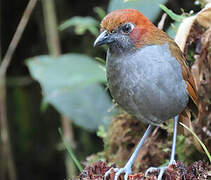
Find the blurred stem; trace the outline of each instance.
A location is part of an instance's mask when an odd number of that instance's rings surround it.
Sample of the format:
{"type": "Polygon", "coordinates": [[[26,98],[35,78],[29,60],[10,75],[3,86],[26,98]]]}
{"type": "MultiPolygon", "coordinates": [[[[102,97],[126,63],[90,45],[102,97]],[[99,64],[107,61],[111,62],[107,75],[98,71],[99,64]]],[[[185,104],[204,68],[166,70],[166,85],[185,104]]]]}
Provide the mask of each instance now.
{"type": "Polygon", "coordinates": [[[11,59],[18,44],[20,39],[22,36],[24,30],[27,24],[31,14],[37,2],[37,0],[30,0],[22,16],[15,33],[10,43],[6,53],[0,66],[0,76],[4,76],[6,73],[8,67],[11,61],[11,59]]]}
{"type": "MultiPolygon", "coordinates": [[[[74,142],[74,138],[73,133],[72,124],[67,117],[63,116],[62,117],[62,123],[63,121],[62,126],[63,132],[67,133],[66,134],[66,135],[64,134],[65,141],[69,144],[70,144],[71,147],[74,147],[75,146],[74,142]]],[[[73,160],[73,159],[70,158],[69,154],[66,153],[65,156],[65,162],[67,178],[69,179],[73,179],[77,176],[77,172],[75,164],[73,160]]]]}
{"type": "MultiPolygon", "coordinates": [[[[60,46],[59,37],[57,29],[57,23],[55,7],[54,0],[42,0],[43,5],[44,17],[45,23],[45,27],[47,39],[47,43],[50,55],[57,56],[61,55],[61,50],[60,46]]],[[[73,144],[74,139],[73,137],[73,133],[71,124],[71,120],[70,122],[67,117],[63,116],[61,118],[62,128],[63,133],[64,131],[64,137],[67,142],[73,144]]],[[[67,176],[67,178],[71,178],[70,179],[76,176],[76,172],[74,164],[72,160],[66,156],[65,157],[65,161],[67,176]]]]}
{"type": "Polygon", "coordinates": [[[7,96],[6,91],[6,73],[9,66],[11,62],[12,57],[19,42],[22,36],[24,30],[27,24],[33,10],[37,2],[37,0],[30,0],[22,16],[15,33],[10,43],[6,53],[0,65],[0,141],[1,145],[0,160],[0,179],[3,180],[8,179],[12,180],[16,180],[17,178],[15,165],[12,153],[11,145],[8,126],[6,97],[7,96]]]}
{"type": "Polygon", "coordinates": [[[7,177],[8,175],[10,180],[15,180],[17,179],[16,174],[15,165],[12,153],[8,126],[7,121],[7,113],[6,94],[6,78],[3,76],[1,76],[0,79],[0,126],[1,128],[0,133],[1,139],[1,146],[0,165],[0,179],[4,180],[8,178],[7,177]]]}
{"type": "Polygon", "coordinates": [[[158,29],[164,30],[163,29],[164,25],[167,15],[168,14],[164,13],[161,18],[160,22],[158,24],[158,29]]]}
{"type": "Polygon", "coordinates": [[[57,22],[55,9],[54,0],[43,0],[42,3],[43,1],[44,18],[46,34],[47,38],[47,42],[49,53],[54,56],[59,56],[61,53],[61,51],[59,39],[57,28],[57,22]]]}
{"type": "Polygon", "coordinates": [[[210,3],[210,0],[198,0],[202,7],[205,7],[206,5],[206,4],[210,3]]]}

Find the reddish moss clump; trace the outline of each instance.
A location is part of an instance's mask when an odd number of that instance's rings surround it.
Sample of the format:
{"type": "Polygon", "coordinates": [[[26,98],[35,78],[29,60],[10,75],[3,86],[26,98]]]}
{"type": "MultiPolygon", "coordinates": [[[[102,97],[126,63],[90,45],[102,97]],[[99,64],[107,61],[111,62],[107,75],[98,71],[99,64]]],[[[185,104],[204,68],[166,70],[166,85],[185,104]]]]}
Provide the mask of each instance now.
{"type": "MultiPolygon", "coordinates": [[[[163,178],[163,180],[207,180],[211,178],[211,174],[210,176],[209,172],[211,169],[207,164],[201,161],[196,161],[198,162],[195,162],[187,168],[185,166],[182,162],[178,162],[174,165],[170,166],[165,172],[163,178]]],[[[79,176],[78,179],[83,180],[103,180],[104,175],[106,171],[112,167],[115,167],[115,165],[110,166],[105,163],[101,161],[98,161],[89,166],[86,167],[79,176]]],[[[150,176],[146,177],[145,177],[143,172],[142,172],[131,175],[129,175],[128,180],[156,180],[157,178],[158,172],[154,172],[148,175],[150,176]]],[[[114,172],[111,172],[110,177],[107,177],[107,180],[113,180],[114,178],[114,172]]],[[[122,177],[121,175],[119,179],[123,180],[123,176],[122,177]]]]}

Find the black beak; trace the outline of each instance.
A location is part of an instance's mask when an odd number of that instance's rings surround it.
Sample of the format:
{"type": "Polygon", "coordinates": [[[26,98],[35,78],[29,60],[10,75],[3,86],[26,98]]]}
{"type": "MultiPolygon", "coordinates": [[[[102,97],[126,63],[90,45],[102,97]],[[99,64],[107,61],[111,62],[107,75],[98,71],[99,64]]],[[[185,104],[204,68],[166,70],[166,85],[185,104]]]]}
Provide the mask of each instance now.
{"type": "Polygon", "coordinates": [[[102,32],[97,38],[94,43],[94,47],[99,46],[106,44],[108,44],[114,41],[114,37],[113,39],[112,34],[109,34],[106,30],[102,32]]]}

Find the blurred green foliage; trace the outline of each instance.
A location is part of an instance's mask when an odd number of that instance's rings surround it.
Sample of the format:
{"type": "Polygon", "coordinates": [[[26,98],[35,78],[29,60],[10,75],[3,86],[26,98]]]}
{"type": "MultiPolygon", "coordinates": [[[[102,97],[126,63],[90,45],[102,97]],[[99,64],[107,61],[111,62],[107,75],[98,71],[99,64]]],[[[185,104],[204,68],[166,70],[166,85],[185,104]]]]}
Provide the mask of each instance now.
{"type": "Polygon", "coordinates": [[[164,5],[160,4],[160,8],[170,16],[172,20],[179,22],[180,22],[184,19],[187,17],[183,15],[178,15],[173,12],[173,11],[169,9],[164,5]]]}
{"type": "Polygon", "coordinates": [[[102,125],[98,127],[97,135],[98,137],[105,138],[107,135],[107,133],[104,127],[104,125],[103,127],[102,125]]]}
{"type": "Polygon", "coordinates": [[[58,131],[61,137],[63,143],[69,154],[73,160],[76,166],[79,170],[80,172],[84,169],[83,168],[75,155],[73,151],[71,145],[70,147],[70,143],[68,143],[65,139],[63,134],[61,128],[59,128],[58,131]]]}
{"type": "Polygon", "coordinates": [[[158,16],[161,11],[159,4],[163,4],[167,2],[167,0],[134,0],[130,1],[116,0],[111,0],[108,7],[108,12],[110,12],[114,10],[119,9],[131,8],[139,10],[141,12],[152,21],[155,21],[158,17],[158,16]]]}
{"type": "Polygon", "coordinates": [[[41,85],[43,91],[44,101],[49,103],[53,105],[59,111],[64,114],[68,117],[74,122],[78,125],[86,129],[91,130],[95,130],[101,125],[107,126],[109,122],[110,116],[114,113],[107,110],[112,106],[111,99],[104,88],[100,83],[105,83],[106,81],[105,72],[99,67],[100,63],[89,57],[85,55],[75,54],[66,54],[58,57],[46,56],[39,56],[29,59],[27,62],[30,72],[33,78],[37,80],[41,85]]]}
{"type": "Polygon", "coordinates": [[[94,9],[93,9],[96,14],[97,14],[99,19],[101,20],[106,16],[106,12],[100,7],[94,7],[94,9]]]}
{"type": "Polygon", "coordinates": [[[97,36],[98,32],[99,22],[92,17],[82,17],[76,16],[67,20],[59,26],[59,29],[60,31],[65,30],[65,29],[70,27],[73,26],[75,27],[75,33],[78,35],[83,35],[86,31],[87,30],[94,35],[97,36]]]}

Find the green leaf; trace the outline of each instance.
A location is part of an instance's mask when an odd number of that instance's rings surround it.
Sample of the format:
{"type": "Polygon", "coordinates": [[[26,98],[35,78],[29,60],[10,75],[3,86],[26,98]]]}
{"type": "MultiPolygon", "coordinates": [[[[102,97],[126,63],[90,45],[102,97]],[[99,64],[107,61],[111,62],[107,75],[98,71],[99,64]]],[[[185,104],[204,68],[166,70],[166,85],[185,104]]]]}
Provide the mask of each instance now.
{"type": "Polygon", "coordinates": [[[163,4],[168,1],[166,0],[132,0],[128,1],[120,0],[110,0],[110,2],[108,8],[108,12],[110,12],[118,9],[122,9],[131,8],[139,10],[141,12],[152,21],[155,21],[157,17],[161,11],[159,4],[163,4]]]}
{"type": "Polygon", "coordinates": [[[177,30],[181,22],[176,21],[173,23],[171,23],[171,27],[170,25],[167,30],[166,31],[166,32],[170,37],[174,39],[175,36],[177,32],[177,30]]]}
{"type": "Polygon", "coordinates": [[[175,14],[172,10],[168,9],[165,5],[160,4],[160,8],[170,16],[171,18],[172,19],[176,21],[181,22],[185,17],[186,19],[186,16],[180,15],[175,14]]]}
{"type": "Polygon", "coordinates": [[[83,169],[80,163],[74,153],[70,145],[65,139],[63,134],[61,128],[59,128],[58,131],[62,139],[62,141],[65,147],[69,154],[76,166],[79,170],[81,173],[83,169]]]}
{"type": "Polygon", "coordinates": [[[95,7],[94,10],[96,14],[97,14],[101,21],[106,15],[106,12],[100,7],[95,7]]]}
{"type": "Polygon", "coordinates": [[[111,99],[101,84],[106,82],[105,72],[100,68],[101,64],[87,56],[78,54],[67,54],[59,57],[45,56],[38,56],[27,60],[27,65],[29,69],[31,76],[38,81],[41,85],[44,98],[44,101],[49,103],[53,105],[58,111],[64,114],[68,117],[74,122],[78,125],[89,130],[96,130],[100,124],[106,126],[109,124],[110,117],[114,112],[114,110],[111,114],[108,110],[112,105],[111,99]]]}
{"type": "Polygon", "coordinates": [[[46,103],[43,98],[41,102],[41,106],[40,109],[42,113],[46,112],[47,109],[49,105],[47,101],[46,103]]]}
{"type": "Polygon", "coordinates": [[[66,29],[72,26],[76,27],[75,28],[75,33],[79,35],[83,35],[86,31],[88,31],[94,35],[96,36],[98,34],[98,30],[99,22],[95,19],[92,17],[82,17],[76,16],[74,17],[73,17],[67,20],[59,26],[59,30],[61,31],[66,29]]]}
{"type": "Polygon", "coordinates": [[[107,132],[106,132],[104,127],[103,126],[99,126],[98,128],[97,135],[98,137],[105,138],[107,136],[107,132]]]}
{"type": "Polygon", "coordinates": [[[181,125],[185,128],[195,137],[202,147],[206,154],[211,164],[211,156],[207,148],[206,147],[196,134],[188,127],[184,124],[180,122],[181,125]]]}

